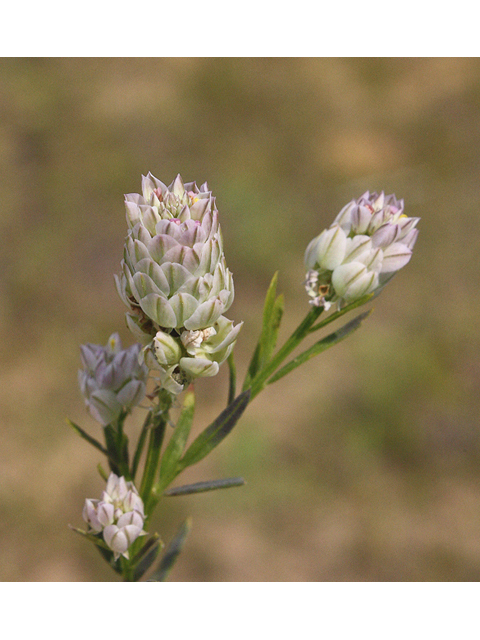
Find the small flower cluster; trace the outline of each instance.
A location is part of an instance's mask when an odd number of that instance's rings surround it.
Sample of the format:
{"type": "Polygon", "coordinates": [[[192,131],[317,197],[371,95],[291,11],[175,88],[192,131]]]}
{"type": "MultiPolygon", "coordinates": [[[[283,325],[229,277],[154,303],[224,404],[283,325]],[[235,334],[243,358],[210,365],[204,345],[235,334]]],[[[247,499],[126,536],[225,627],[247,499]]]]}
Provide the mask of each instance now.
{"type": "Polygon", "coordinates": [[[129,559],[128,548],[138,537],[146,534],[143,528],[145,518],[143,502],[132,482],[126,482],[124,477],[119,477],[112,472],[108,479],[106,489],[103,493],[101,500],[86,499],[83,511],[83,518],[93,532],[98,533],[103,532],[104,541],[114,553],[114,559],[117,560],[121,555],[129,559]]]}
{"type": "Polygon", "coordinates": [[[126,314],[127,325],[138,340],[144,345],[143,358],[149,368],[155,370],[163,388],[175,394],[180,393],[187,382],[197,377],[213,376],[232,350],[241,326],[234,327],[232,322],[223,316],[233,302],[234,290],[232,274],[227,267],[223,251],[223,244],[215,201],[205,182],[199,189],[194,182],[184,184],[180,174],[169,187],[149,173],[142,181],[142,194],[128,194],[125,199],[128,228],[121,273],[116,279],[118,293],[129,310],[126,314]]]}
{"type": "Polygon", "coordinates": [[[127,349],[123,350],[118,334],[114,333],[109,338],[106,346],[87,344],[81,346],[81,357],[84,369],[79,371],[78,375],[80,387],[88,409],[93,418],[105,426],[115,421],[123,410],[129,411],[143,400],[146,392],[146,380],[148,376],[148,368],[143,364],[139,363],[140,344],[136,344],[127,349]]]}
{"type": "Polygon", "coordinates": [[[328,309],[333,303],[338,302],[339,307],[354,301],[367,294],[379,290],[395,273],[409,262],[418,233],[416,228],[419,218],[409,218],[403,213],[404,203],[393,195],[370,193],[368,191],[357,200],[353,200],[342,209],[330,227],[308,244],[305,255],[305,265],[308,270],[305,285],[311,304],[328,309]]]}

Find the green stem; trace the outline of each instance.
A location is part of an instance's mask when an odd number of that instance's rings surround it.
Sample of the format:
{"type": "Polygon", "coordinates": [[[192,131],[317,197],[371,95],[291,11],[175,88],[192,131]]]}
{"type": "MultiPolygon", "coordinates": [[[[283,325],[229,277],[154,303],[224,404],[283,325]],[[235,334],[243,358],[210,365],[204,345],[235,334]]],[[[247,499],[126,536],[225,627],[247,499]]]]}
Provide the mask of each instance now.
{"type": "Polygon", "coordinates": [[[133,460],[132,462],[131,473],[132,480],[135,480],[135,478],[140,460],[144,447],[148,432],[148,429],[152,419],[152,410],[149,410],[145,419],[138,441],[133,460]]]}
{"type": "Polygon", "coordinates": [[[251,382],[250,386],[251,390],[251,394],[250,401],[264,388],[269,377],[273,374],[286,358],[308,334],[310,328],[314,323],[323,311],[323,307],[313,307],[304,319],[277,353],[259,373],[255,377],[251,382]]]}
{"type": "Polygon", "coordinates": [[[116,439],[116,443],[117,457],[121,473],[127,480],[131,480],[129,464],[128,439],[123,430],[123,427],[125,419],[128,414],[124,411],[119,417],[117,422],[116,439]]]}
{"type": "Polygon", "coordinates": [[[162,389],[159,393],[159,401],[153,416],[152,425],[150,429],[150,435],[147,453],[147,457],[140,490],[140,495],[144,503],[146,515],[150,515],[150,507],[153,498],[152,494],[152,490],[157,472],[160,458],[160,454],[170,410],[173,399],[170,393],[162,389]]]}
{"type": "Polygon", "coordinates": [[[229,386],[228,399],[227,406],[232,403],[236,395],[236,368],[234,360],[234,356],[233,351],[228,358],[229,374],[229,386]]]}
{"type": "Polygon", "coordinates": [[[108,462],[111,472],[120,475],[116,445],[115,431],[112,425],[105,425],[103,429],[108,456],[108,462]]]}

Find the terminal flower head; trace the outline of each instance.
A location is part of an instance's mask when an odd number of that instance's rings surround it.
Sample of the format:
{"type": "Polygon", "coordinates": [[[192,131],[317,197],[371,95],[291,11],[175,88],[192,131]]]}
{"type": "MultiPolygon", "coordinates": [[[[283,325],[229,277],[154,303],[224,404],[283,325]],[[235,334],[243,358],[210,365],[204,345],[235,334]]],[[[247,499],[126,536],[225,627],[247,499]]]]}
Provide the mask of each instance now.
{"type": "Polygon", "coordinates": [[[118,293],[129,309],[128,326],[148,342],[158,330],[197,330],[211,326],[231,306],[234,296],[233,277],[227,267],[223,250],[223,243],[215,201],[205,182],[199,189],[195,183],[184,183],[179,175],[169,188],[149,173],[143,180],[143,194],[130,194],[125,197],[128,229],[122,265],[122,274],[116,278],[118,293]]]}
{"type": "Polygon", "coordinates": [[[365,192],[359,199],[351,201],[338,214],[331,226],[310,242],[305,253],[305,263],[307,270],[305,286],[311,304],[328,309],[335,301],[341,306],[354,301],[367,294],[380,290],[395,273],[409,262],[418,233],[416,228],[419,218],[409,218],[403,213],[404,203],[393,195],[389,195],[365,192]]]}
{"type": "Polygon", "coordinates": [[[130,194],[125,197],[128,229],[122,264],[122,273],[116,277],[117,290],[128,309],[126,316],[127,325],[135,336],[144,346],[142,358],[149,368],[156,371],[162,385],[174,393],[181,391],[186,381],[195,377],[215,375],[224,354],[224,341],[228,338],[228,346],[232,347],[240,326],[236,327],[222,315],[230,308],[234,298],[233,277],[226,264],[222,237],[215,200],[206,183],[199,187],[194,182],[184,183],[180,175],[168,187],[150,173],[143,178],[142,194],[130,194]],[[204,347],[193,354],[187,350],[184,337],[190,332],[197,334],[204,347]],[[212,339],[220,328],[221,339],[212,339]]]}

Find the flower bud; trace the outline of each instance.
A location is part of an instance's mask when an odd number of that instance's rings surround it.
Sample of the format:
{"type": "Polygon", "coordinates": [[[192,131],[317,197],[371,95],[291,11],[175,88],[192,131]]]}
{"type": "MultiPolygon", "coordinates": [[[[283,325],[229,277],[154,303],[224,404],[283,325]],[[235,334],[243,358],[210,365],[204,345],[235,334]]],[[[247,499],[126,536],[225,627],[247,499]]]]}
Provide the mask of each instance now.
{"type": "Polygon", "coordinates": [[[138,357],[141,347],[140,343],[122,351],[119,334],[111,334],[106,346],[88,344],[81,346],[81,357],[84,369],[79,371],[78,376],[81,391],[84,396],[87,409],[94,419],[104,425],[108,425],[115,421],[123,410],[129,411],[143,400],[146,391],[147,367],[138,361],[138,357]]]}
{"type": "Polygon", "coordinates": [[[86,500],[83,510],[83,518],[93,533],[98,534],[102,533],[105,542],[114,553],[114,559],[117,560],[122,555],[128,559],[128,548],[139,536],[147,534],[143,529],[145,519],[143,502],[132,482],[126,482],[124,477],[119,477],[111,473],[101,500],[86,500]]]}
{"type": "Polygon", "coordinates": [[[369,271],[366,266],[359,262],[351,262],[339,266],[332,272],[332,284],[338,296],[349,302],[359,298],[371,292],[378,284],[378,275],[374,272],[369,271]]]}
{"type": "Polygon", "coordinates": [[[403,213],[404,203],[393,195],[389,195],[365,192],[358,200],[353,200],[341,210],[331,226],[308,244],[305,254],[305,265],[307,269],[305,288],[314,306],[323,306],[326,310],[336,301],[340,307],[346,303],[354,301],[367,294],[381,289],[394,274],[409,262],[418,233],[416,228],[419,218],[409,218],[403,213]]]}
{"type": "Polygon", "coordinates": [[[97,508],[98,500],[94,500],[86,499],[82,514],[84,520],[90,527],[93,531],[98,532],[102,530],[103,526],[100,522],[98,516],[97,512],[97,508]]]}
{"type": "Polygon", "coordinates": [[[153,341],[155,356],[160,365],[172,365],[178,363],[182,355],[182,351],[181,346],[178,341],[170,335],[162,331],[158,331],[153,341]]]}
{"type": "Polygon", "coordinates": [[[239,332],[243,323],[234,326],[233,322],[222,316],[212,326],[201,330],[183,330],[178,338],[163,332],[158,332],[152,344],[144,348],[142,355],[145,362],[156,376],[163,388],[176,395],[182,391],[186,384],[199,377],[211,377],[217,374],[221,363],[227,359],[234,347],[239,332]]]}
{"type": "Polygon", "coordinates": [[[307,266],[312,268],[316,265],[320,268],[332,270],[342,263],[345,253],[347,237],[341,227],[336,226],[322,232],[307,249],[308,257],[306,261],[307,266]]]}

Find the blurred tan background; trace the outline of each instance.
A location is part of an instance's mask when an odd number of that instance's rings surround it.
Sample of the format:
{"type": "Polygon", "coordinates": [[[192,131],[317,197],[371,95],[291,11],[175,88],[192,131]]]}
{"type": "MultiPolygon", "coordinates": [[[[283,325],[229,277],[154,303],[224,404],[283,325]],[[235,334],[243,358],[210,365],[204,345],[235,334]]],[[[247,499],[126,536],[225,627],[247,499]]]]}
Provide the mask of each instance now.
{"type": "MultiPolygon", "coordinates": [[[[366,190],[385,190],[405,199],[408,216],[421,216],[420,234],[411,263],[397,275],[375,302],[375,312],[355,335],[263,392],[248,409],[240,424],[215,453],[180,478],[179,482],[243,475],[249,483],[243,488],[164,500],[154,524],[167,542],[185,516],[193,515],[193,531],[170,579],[178,581],[477,581],[480,577],[480,376],[478,322],[480,292],[478,287],[480,138],[480,60],[464,59],[71,59],[4,59],[0,61],[0,226],[2,239],[0,289],[0,579],[7,581],[94,581],[117,579],[92,546],[66,528],[69,523],[80,526],[84,498],[99,496],[103,483],[95,468],[101,457],[65,425],[67,415],[100,438],[100,428],[87,416],[77,386],[80,343],[104,343],[112,332],[119,331],[126,346],[132,343],[112,278],[119,269],[126,226],[122,194],[141,190],[141,174],[150,171],[169,185],[179,171],[186,181],[208,182],[220,209],[228,264],[235,277],[236,299],[227,316],[246,321],[235,351],[242,376],[258,334],[264,294],[274,270],[280,269],[279,288],[287,296],[283,340],[309,309],[303,286],[303,252],[309,240],[330,224],[340,207],[366,190]]],[[[198,384],[197,430],[205,426],[226,403],[227,371],[198,384]]],[[[128,427],[133,439],[143,415],[141,411],[128,427]]]]}

